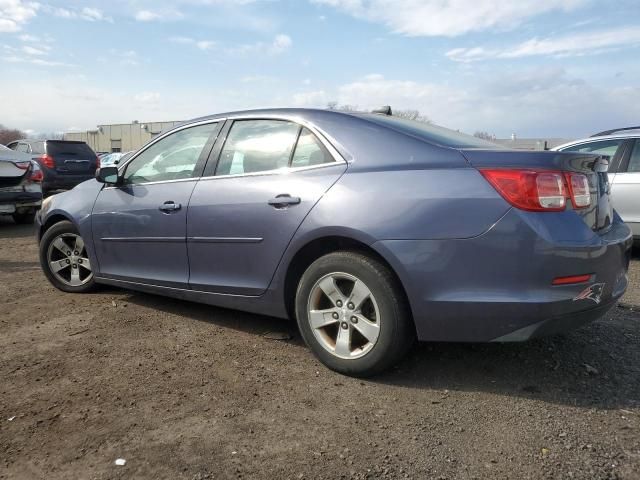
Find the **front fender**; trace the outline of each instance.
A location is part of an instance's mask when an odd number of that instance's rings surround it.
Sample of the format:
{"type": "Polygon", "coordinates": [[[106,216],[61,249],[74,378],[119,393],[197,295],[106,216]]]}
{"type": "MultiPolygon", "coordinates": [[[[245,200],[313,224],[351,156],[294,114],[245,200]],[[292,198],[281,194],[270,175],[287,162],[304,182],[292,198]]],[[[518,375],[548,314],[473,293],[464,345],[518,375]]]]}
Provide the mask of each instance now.
{"type": "Polygon", "coordinates": [[[46,198],[39,213],[39,221],[40,225],[38,239],[40,239],[45,230],[52,224],[50,220],[59,219],[65,219],[73,223],[84,240],[93,269],[94,273],[99,273],[99,264],[95,253],[91,224],[91,214],[98,195],[104,185],[92,179],[82,183],[70,190],[46,198]]]}

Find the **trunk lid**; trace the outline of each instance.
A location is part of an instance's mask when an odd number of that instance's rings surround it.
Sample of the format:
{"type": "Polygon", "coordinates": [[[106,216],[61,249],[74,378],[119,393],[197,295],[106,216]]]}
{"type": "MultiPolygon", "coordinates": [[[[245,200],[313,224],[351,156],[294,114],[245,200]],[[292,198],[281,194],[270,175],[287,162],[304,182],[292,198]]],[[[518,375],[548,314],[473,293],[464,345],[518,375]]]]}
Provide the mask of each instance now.
{"type": "MultiPolygon", "coordinates": [[[[574,210],[592,230],[596,231],[608,228],[613,218],[613,210],[610,195],[610,186],[607,173],[610,157],[590,154],[547,151],[529,151],[464,149],[460,151],[474,168],[507,168],[541,170],[550,170],[582,173],[588,178],[591,197],[591,206],[574,210]]],[[[567,209],[573,209],[572,203],[568,202],[567,209]]]]}
{"type": "Polygon", "coordinates": [[[29,156],[21,153],[10,151],[0,150],[0,188],[17,186],[23,181],[24,177],[28,174],[31,160],[29,156]]]}
{"type": "Polygon", "coordinates": [[[56,172],[62,175],[90,175],[94,173],[97,167],[97,157],[95,153],[85,142],[63,141],[50,141],[46,141],[46,153],[53,159],[56,172]]]}

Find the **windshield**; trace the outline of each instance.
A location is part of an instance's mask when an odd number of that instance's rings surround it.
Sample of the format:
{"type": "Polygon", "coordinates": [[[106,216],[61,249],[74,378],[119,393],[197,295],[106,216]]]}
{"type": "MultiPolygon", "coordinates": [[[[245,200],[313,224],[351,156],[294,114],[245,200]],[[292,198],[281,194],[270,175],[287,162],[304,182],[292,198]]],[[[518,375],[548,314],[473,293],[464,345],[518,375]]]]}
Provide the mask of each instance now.
{"type": "Polygon", "coordinates": [[[377,114],[364,114],[361,116],[370,121],[393,129],[400,132],[420,138],[428,142],[443,146],[455,148],[505,149],[505,147],[479,138],[432,124],[390,116],[377,114]]]}

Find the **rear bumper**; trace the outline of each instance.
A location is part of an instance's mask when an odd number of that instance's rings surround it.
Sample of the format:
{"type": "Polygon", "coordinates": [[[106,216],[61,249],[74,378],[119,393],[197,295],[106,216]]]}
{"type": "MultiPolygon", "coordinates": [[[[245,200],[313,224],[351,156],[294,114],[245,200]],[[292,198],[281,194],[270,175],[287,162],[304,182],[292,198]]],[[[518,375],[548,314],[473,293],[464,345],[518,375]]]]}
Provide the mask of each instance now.
{"type": "MultiPolygon", "coordinates": [[[[9,206],[13,207],[14,211],[27,210],[40,208],[42,201],[42,192],[38,187],[32,186],[34,191],[28,191],[22,186],[17,187],[0,188],[0,206],[9,206]]],[[[7,213],[14,213],[5,208],[7,213]]]]}
{"type": "Polygon", "coordinates": [[[548,224],[536,214],[512,210],[484,234],[474,238],[446,240],[393,240],[377,242],[373,246],[391,263],[403,283],[410,303],[419,340],[427,341],[456,341],[465,342],[518,341],[546,334],[565,331],[600,317],[623,295],[627,287],[627,273],[632,237],[629,229],[617,216],[608,233],[599,235],[584,227],[586,231],[579,230],[578,225],[563,221],[559,214],[548,224]],[[553,278],[580,274],[593,274],[589,282],[574,285],[552,286],[553,278]],[[593,284],[600,294],[587,299],[582,293],[593,284]]]}

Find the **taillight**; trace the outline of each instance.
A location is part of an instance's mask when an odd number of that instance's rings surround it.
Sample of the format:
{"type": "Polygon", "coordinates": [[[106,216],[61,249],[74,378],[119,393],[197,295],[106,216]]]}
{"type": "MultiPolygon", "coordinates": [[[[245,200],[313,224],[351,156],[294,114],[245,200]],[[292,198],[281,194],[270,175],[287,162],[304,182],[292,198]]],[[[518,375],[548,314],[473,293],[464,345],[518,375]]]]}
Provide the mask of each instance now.
{"type": "Polygon", "coordinates": [[[38,159],[42,165],[50,169],[54,169],[55,167],[55,163],[53,157],[47,154],[42,154],[38,159]]]}
{"type": "Polygon", "coordinates": [[[96,168],[100,168],[101,164],[100,157],[97,156],[96,159],[96,168]]]}
{"type": "Polygon", "coordinates": [[[518,208],[529,211],[561,211],[565,209],[567,194],[568,194],[562,172],[509,169],[481,169],[480,172],[503,197],[510,204],[518,208]]]}
{"type": "Polygon", "coordinates": [[[28,179],[34,182],[40,182],[43,180],[44,176],[42,171],[39,167],[37,163],[29,161],[24,162],[15,162],[14,164],[19,168],[23,170],[28,170],[31,166],[31,171],[29,172],[28,179]]]}
{"type": "Polygon", "coordinates": [[[29,178],[31,181],[39,183],[43,181],[44,177],[43,172],[40,168],[33,168],[29,176],[29,178]]]}
{"type": "Polygon", "coordinates": [[[585,208],[591,205],[591,197],[588,179],[585,174],[575,173],[566,173],[565,175],[567,183],[568,184],[574,208],[585,208]]]}
{"type": "Polygon", "coordinates": [[[17,165],[15,166],[23,170],[27,170],[30,167],[31,163],[32,162],[27,161],[25,162],[16,162],[13,164],[17,165]]]}

